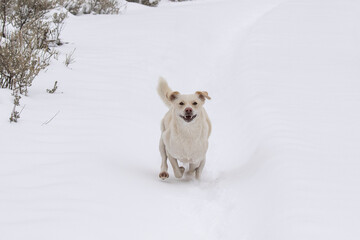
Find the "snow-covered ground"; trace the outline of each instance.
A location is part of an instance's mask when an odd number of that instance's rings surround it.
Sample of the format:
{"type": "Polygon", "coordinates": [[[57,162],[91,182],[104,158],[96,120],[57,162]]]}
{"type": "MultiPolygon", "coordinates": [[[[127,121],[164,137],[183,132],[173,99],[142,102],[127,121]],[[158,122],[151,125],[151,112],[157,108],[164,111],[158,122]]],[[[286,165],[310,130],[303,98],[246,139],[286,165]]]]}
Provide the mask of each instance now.
{"type": "Polygon", "coordinates": [[[7,122],[12,108],[9,90],[0,89],[0,240],[162,239],[331,240],[360,240],[360,2],[356,0],[201,0],[184,3],[163,3],[156,9],[129,3],[126,13],[121,15],[87,15],[68,18],[62,39],[70,43],[61,47],[59,59],[35,80],[28,97],[22,97],[21,104],[26,106],[17,125],[7,122]],[[205,104],[214,126],[202,181],[188,179],[176,180],[170,170],[170,178],[164,181],[159,180],[160,159],[158,144],[160,133],[160,120],[167,110],[156,93],[157,78],[161,75],[166,78],[172,88],[184,93],[205,89],[213,99],[205,104]],[[66,54],[75,49],[75,62],[68,69],[63,63],[66,54]],[[48,94],[45,90],[53,86],[54,81],[58,81],[59,88],[55,94],[48,94]]]}

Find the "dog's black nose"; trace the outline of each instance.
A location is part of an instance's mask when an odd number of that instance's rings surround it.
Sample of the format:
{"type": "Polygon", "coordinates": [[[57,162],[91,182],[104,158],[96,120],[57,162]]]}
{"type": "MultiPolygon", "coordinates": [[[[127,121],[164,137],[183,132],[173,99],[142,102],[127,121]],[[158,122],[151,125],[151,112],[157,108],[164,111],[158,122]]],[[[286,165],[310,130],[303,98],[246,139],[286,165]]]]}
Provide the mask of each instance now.
{"type": "Polygon", "coordinates": [[[192,108],[188,107],[189,108],[185,108],[185,113],[188,114],[192,114],[192,108]]]}

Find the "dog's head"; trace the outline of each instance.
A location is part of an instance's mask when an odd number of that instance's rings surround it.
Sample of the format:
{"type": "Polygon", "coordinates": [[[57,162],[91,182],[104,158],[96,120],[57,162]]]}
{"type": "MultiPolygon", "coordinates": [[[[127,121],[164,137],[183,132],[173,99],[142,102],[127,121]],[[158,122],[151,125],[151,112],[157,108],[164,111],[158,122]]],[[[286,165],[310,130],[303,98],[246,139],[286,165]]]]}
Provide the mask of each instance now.
{"type": "Polygon", "coordinates": [[[196,119],[196,118],[201,112],[201,110],[204,104],[206,99],[211,99],[206,91],[198,91],[194,94],[180,94],[179,92],[175,91],[176,92],[171,92],[167,97],[170,101],[172,104],[174,109],[177,116],[187,123],[189,123],[196,119]]]}

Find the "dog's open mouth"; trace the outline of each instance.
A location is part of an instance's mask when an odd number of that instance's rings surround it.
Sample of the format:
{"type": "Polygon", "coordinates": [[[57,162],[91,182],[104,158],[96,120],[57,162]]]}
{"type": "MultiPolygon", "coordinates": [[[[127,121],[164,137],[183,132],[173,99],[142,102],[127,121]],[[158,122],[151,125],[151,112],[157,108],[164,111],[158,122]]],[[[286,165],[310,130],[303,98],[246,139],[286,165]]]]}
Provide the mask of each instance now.
{"type": "Polygon", "coordinates": [[[194,115],[186,115],[184,116],[180,115],[183,120],[187,122],[191,122],[197,115],[196,114],[194,115]]]}

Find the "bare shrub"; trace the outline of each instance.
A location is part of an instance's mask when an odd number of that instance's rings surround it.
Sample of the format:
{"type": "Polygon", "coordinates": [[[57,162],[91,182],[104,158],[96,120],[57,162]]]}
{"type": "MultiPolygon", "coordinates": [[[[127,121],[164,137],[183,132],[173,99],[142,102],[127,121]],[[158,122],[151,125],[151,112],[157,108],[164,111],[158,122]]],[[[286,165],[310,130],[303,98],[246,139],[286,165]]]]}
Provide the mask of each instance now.
{"type": "Polygon", "coordinates": [[[69,12],[75,15],[84,14],[118,14],[123,6],[122,2],[124,1],[122,0],[69,0],[59,0],[59,4],[66,8],[69,12]]]}
{"type": "Polygon", "coordinates": [[[73,56],[76,49],[73,50],[73,51],[68,54],[66,54],[66,57],[64,63],[67,68],[70,64],[71,64],[75,62],[75,60],[74,56],[73,56]]]}
{"type": "Polygon", "coordinates": [[[65,23],[66,22],[64,22],[67,17],[67,13],[61,12],[59,13],[55,12],[52,16],[52,24],[53,26],[50,32],[52,39],[55,43],[55,44],[60,46],[61,45],[63,44],[60,39],[60,35],[64,27],[65,23]]]}
{"type": "Polygon", "coordinates": [[[17,122],[17,121],[20,117],[21,112],[18,112],[16,109],[17,106],[20,106],[20,100],[21,96],[19,94],[19,90],[17,89],[16,88],[13,92],[14,99],[13,104],[14,104],[13,109],[11,113],[10,118],[9,117],[10,122],[17,122]]]}
{"type": "Polygon", "coordinates": [[[156,7],[159,3],[162,0],[126,0],[129,2],[139,3],[147,6],[156,7]]]}
{"type": "Polygon", "coordinates": [[[12,7],[13,14],[11,15],[11,19],[13,26],[21,31],[23,27],[27,25],[31,25],[35,22],[46,19],[45,18],[45,16],[49,11],[50,10],[55,7],[55,3],[54,1],[46,0],[13,0],[12,7]]]}
{"type": "Polygon", "coordinates": [[[52,89],[47,89],[46,91],[51,94],[55,93],[55,92],[57,89],[57,81],[55,81],[54,86],[52,89]]]}
{"type": "Polygon", "coordinates": [[[59,4],[68,10],[71,14],[76,15],[83,12],[83,8],[85,3],[85,0],[58,0],[59,4]]]}
{"type": "Polygon", "coordinates": [[[7,0],[0,0],[2,13],[0,18],[4,27],[0,41],[0,87],[19,91],[19,94],[27,95],[28,89],[39,72],[44,69],[49,65],[51,57],[57,52],[49,48],[51,30],[46,15],[54,5],[53,1],[47,0],[13,0],[8,2],[7,0]]]}
{"type": "Polygon", "coordinates": [[[17,110],[16,112],[16,107],[14,104],[13,109],[11,113],[10,118],[9,117],[10,122],[18,122],[16,121],[20,118],[20,114],[17,110]]]}
{"type": "Polygon", "coordinates": [[[88,13],[90,13],[92,12],[96,14],[118,14],[120,9],[118,5],[118,1],[116,0],[90,0],[89,2],[89,6],[88,13]]]}
{"type": "MultiPolygon", "coordinates": [[[[52,58],[57,56],[57,52],[52,47],[55,45],[61,45],[60,33],[63,29],[65,19],[68,14],[57,11],[50,16],[49,12],[59,5],[64,7],[74,14],[118,14],[122,6],[119,4],[125,0],[0,0],[0,88],[8,88],[13,90],[14,102],[14,107],[9,120],[15,123],[21,114],[15,109],[20,103],[20,95],[27,95],[29,87],[31,87],[36,76],[49,65],[52,58]]],[[[68,66],[76,61],[73,56],[75,49],[66,56],[65,65],[68,66]]],[[[56,82],[53,88],[47,92],[51,93],[55,92],[57,88],[56,82]]]]}
{"type": "Polygon", "coordinates": [[[10,8],[11,0],[0,0],[0,18],[2,23],[1,26],[1,36],[4,37],[5,37],[5,28],[9,20],[10,14],[11,16],[11,10],[10,8]]]}
{"type": "Polygon", "coordinates": [[[40,71],[44,69],[49,65],[51,57],[55,54],[55,50],[46,50],[38,48],[38,36],[35,35],[25,41],[20,30],[12,34],[8,37],[8,41],[0,48],[0,84],[2,88],[18,89],[20,94],[24,94],[27,95],[28,89],[32,84],[34,78],[38,75],[40,71]]]}

